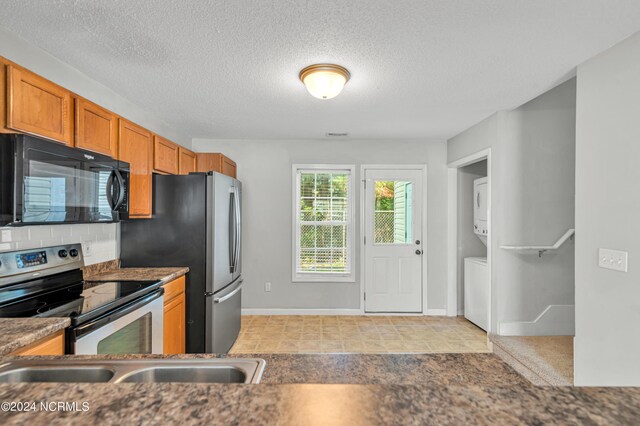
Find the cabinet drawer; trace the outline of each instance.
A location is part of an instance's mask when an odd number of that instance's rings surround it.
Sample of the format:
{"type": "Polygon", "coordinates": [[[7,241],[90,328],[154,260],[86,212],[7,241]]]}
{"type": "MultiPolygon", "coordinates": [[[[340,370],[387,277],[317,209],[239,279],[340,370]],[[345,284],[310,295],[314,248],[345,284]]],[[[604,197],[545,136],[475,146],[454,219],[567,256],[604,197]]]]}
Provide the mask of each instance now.
{"type": "Polygon", "coordinates": [[[63,355],[65,352],[64,330],[60,330],[54,334],[46,337],[12,353],[12,355],[20,355],[24,356],[39,355],[63,355]]]}

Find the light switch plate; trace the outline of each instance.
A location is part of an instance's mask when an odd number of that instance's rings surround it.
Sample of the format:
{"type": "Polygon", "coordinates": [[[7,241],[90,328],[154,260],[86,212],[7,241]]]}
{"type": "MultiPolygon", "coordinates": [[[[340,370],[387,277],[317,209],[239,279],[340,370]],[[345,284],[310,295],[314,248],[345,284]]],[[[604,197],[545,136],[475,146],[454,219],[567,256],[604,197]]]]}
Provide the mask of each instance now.
{"type": "Polygon", "coordinates": [[[600,248],[598,253],[599,257],[599,261],[598,265],[602,268],[609,269],[622,272],[628,272],[628,252],[600,248]]]}
{"type": "Polygon", "coordinates": [[[265,292],[271,292],[271,282],[265,282],[265,292]]]}

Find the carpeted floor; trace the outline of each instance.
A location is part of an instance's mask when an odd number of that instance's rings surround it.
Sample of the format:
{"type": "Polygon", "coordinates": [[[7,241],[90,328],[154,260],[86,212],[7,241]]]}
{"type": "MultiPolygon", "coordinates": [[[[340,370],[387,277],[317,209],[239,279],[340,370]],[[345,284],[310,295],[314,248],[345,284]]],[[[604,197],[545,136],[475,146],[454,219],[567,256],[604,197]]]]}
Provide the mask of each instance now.
{"type": "Polygon", "coordinates": [[[234,354],[249,353],[447,353],[477,353],[488,352],[486,333],[462,317],[456,318],[420,316],[243,316],[240,336],[230,352],[234,354]]]}
{"type": "Polygon", "coordinates": [[[494,352],[519,372],[536,384],[540,385],[569,386],[573,385],[573,336],[498,336],[492,335],[491,339],[494,344],[494,352]]]}

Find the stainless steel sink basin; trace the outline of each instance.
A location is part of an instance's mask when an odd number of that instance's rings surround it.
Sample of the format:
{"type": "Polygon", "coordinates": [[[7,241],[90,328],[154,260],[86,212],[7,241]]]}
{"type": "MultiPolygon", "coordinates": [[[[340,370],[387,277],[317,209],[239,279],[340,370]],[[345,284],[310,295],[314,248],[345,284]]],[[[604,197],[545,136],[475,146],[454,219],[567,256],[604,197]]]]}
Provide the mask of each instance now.
{"type": "Polygon", "coordinates": [[[216,359],[190,359],[181,360],[159,359],[119,360],[75,360],[71,359],[57,360],[17,360],[0,365],[0,383],[51,382],[72,383],[235,383],[256,384],[260,382],[266,363],[261,359],[214,358],[216,359]]]}
{"type": "Polygon", "coordinates": [[[83,383],[92,383],[107,382],[114,377],[114,371],[108,368],[96,367],[79,367],[75,368],[57,367],[24,367],[10,370],[0,373],[0,383],[50,382],[83,383]]]}
{"type": "Polygon", "coordinates": [[[144,382],[165,383],[169,382],[178,383],[245,383],[247,379],[245,371],[239,369],[231,366],[209,366],[191,367],[187,366],[181,367],[167,367],[159,366],[133,372],[120,380],[120,382],[144,382]]]}

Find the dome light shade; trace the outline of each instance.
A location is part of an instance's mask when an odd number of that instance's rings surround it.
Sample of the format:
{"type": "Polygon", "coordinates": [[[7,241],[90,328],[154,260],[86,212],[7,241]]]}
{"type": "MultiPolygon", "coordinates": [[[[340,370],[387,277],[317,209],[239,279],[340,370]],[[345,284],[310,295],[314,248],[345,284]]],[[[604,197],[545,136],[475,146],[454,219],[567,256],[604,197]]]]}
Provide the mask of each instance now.
{"type": "Polygon", "coordinates": [[[350,78],[350,74],[348,70],[341,66],[333,64],[314,64],[305,68],[300,71],[299,78],[304,84],[311,95],[319,99],[330,99],[335,97],[340,94],[345,84],[350,78]]]}

